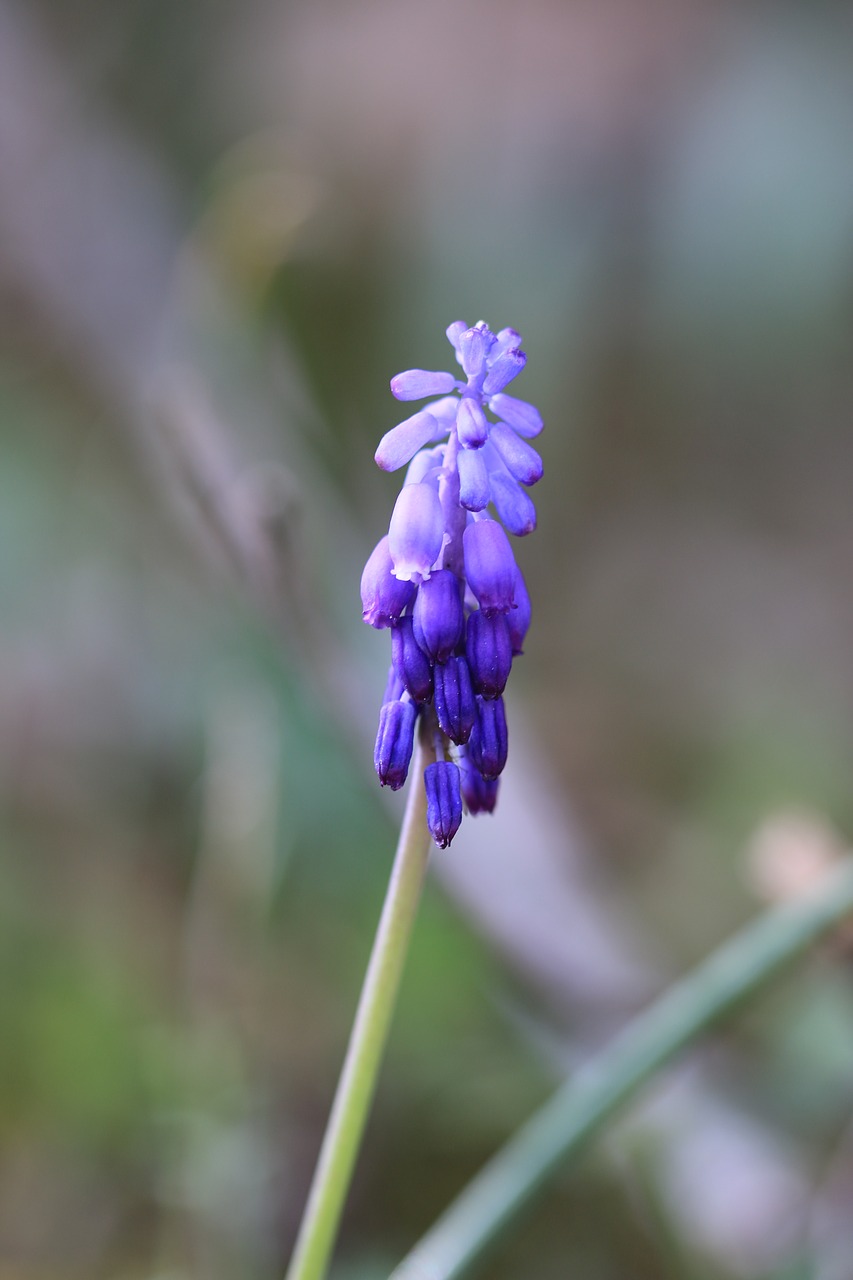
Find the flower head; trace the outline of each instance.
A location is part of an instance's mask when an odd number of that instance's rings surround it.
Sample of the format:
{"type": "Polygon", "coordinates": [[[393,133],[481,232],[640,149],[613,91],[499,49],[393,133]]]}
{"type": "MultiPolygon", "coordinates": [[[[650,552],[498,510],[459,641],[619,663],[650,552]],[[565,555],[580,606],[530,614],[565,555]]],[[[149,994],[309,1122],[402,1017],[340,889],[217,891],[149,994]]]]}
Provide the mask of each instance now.
{"type": "Polygon", "coordinates": [[[485,323],[455,322],[446,331],[464,377],[449,372],[409,369],[390,380],[393,396],[407,402],[437,396],[384,435],[375,454],[377,465],[390,472],[408,465],[404,485],[395,505],[388,532],[371,555],[362,578],[363,619],[374,628],[392,628],[393,662],[380,719],[375,758],[380,781],[396,789],[406,780],[417,718],[421,718],[421,732],[434,740],[437,760],[425,770],[429,830],[439,847],[446,847],[460,827],[463,799],[469,813],[493,812],[508,741],[503,694],[514,658],[519,655],[530,621],[530,598],[505,531],[520,537],[536,529],[536,509],[526,490],[542,477],[542,460],[529,441],[542,432],[542,419],[536,407],[505,392],[527,363],[520,335],[510,327],[494,334],[485,323]]]}

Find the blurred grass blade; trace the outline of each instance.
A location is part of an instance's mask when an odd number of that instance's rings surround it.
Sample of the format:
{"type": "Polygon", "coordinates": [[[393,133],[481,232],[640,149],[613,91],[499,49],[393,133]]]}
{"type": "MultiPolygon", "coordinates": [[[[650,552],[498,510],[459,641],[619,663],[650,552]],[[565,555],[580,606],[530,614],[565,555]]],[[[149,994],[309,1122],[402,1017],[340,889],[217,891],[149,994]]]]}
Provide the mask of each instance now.
{"type": "Polygon", "coordinates": [[[678,1052],[853,911],[853,860],[847,860],[824,881],[820,890],[798,902],[766,913],[722,946],[690,974],[676,983],[619,1035],[614,1044],[588,1063],[549,1100],[481,1171],[393,1273],[392,1280],[454,1280],[468,1274],[481,1257],[546,1185],[604,1126],[618,1108],[678,1052]]]}

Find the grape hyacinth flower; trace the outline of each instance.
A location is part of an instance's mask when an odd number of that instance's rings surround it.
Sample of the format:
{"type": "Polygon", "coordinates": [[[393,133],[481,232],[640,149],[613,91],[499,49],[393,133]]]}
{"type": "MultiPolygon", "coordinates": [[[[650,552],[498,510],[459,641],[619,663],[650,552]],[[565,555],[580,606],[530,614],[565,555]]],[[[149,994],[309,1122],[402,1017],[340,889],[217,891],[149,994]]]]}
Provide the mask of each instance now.
{"type": "Polygon", "coordinates": [[[386,433],[375,454],[377,464],[388,472],[408,467],[388,528],[366,564],[361,585],[364,621],[377,629],[392,629],[392,661],[374,754],[380,783],[397,789],[405,783],[417,727],[435,746],[436,762],[426,767],[427,824],[437,845],[447,847],[461,824],[463,804],[470,815],[494,810],[509,745],[503,696],[514,658],[520,655],[530,620],[530,599],[506,532],[522,537],[536,528],[536,509],[525,489],[542,478],[542,460],[529,442],[543,429],[536,407],[507,393],[506,389],[527,363],[519,333],[509,328],[494,334],[482,320],[472,327],[458,320],[446,332],[464,376],[411,368],[391,379],[391,392],[400,401],[428,400],[424,407],[386,433]]]}

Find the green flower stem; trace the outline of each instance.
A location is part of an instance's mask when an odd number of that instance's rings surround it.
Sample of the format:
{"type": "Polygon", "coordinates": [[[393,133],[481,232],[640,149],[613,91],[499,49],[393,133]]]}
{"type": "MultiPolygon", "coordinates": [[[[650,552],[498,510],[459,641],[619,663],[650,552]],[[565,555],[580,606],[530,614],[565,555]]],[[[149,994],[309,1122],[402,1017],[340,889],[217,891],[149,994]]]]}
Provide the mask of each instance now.
{"type": "Polygon", "coordinates": [[[622,1031],[613,1044],[588,1063],[536,1113],[474,1179],[393,1273],[392,1280],[456,1280],[466,1274],[556,1172],[561,1170],[658,1069],[664,1066],[685,1046],[853,911],[853,860],[846,860],[813,895],[794,904],[767,912],[726,943],[690,974],[679,981],[622,1031]]]}
{"type": "Polygon", "coordinates": [[[426,824],[426,796],[422,777],[430,747],[418,743],[412,763],[407,803],[392,871],[347,1050],[302,1222],[286,1280],[323,1280],[328,1267],[366,1120],[368,1115],[425,876],[431,842],[426,824]]]}

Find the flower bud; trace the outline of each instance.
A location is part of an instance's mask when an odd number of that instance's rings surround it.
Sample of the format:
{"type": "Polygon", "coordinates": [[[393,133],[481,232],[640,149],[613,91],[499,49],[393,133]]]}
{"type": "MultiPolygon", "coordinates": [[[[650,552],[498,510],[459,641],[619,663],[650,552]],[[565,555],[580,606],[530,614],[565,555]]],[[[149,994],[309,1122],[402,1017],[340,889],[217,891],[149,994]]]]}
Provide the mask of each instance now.
{"type": "Polygon", "coordinates": [[[400,699],[405,690],[405,687],[394,666],[393,662],[389,669],[385,690],[382,703],[392,702],[400,699]]]}
{"type": "Polygon", "coordinates": [[[516,576],[516,564],[509,541],[503,529],[495,520],[481,519],[471,523],[466,527],[463,537],[464,562],[466,579],[482,610],[487,613],[509,611],[513,607],[516,576]]]}
{"type": "Polygon", "coordinates": [[[456,421],[458,437],[461,445],[467,449],[480,449],[487,439],[489,434],[489,426],[482,407],[479,402],[470,396],[463,396],[460,402],[456,421]]]}
{"type": "Polygon", "coordinates": [[[536,510],[532,501],[507,471],[491,471],[490,478],[491,496],[499,516],[510,532],[517,536],[524,536],[536,529],[536,510]]]}
{"type": "Polygon", "coordinates": [[[486,780],[472,762],[467,753],[460,758],[461,787],[463,800],[469,813],[473,816],[483,813],[493,813],[496,804],[499,788],[499,778],[486,780]]]}
{"type": "Polygon", "coordinates": [[[482,373],[485,366],[486,357],[491,344],[488,340],[487,332],[478,326],[474,326],[460,334],[458,340],[458,348],[463,369],[468,377],[479,377],[482,373]]]}
{"type": "Polygon", "coordinates": [[[415,639],[423,651],[432,662],[445,662],[461,641],[464,627],[464,614],[458,581],[454,573],[447,569],[441,569],[432,573],[429,579],[421,584],[416,597],[413,610],[413,625],[415,639]]]}
{"type": "Polygon", "coordinates": [[[427,578],[442,548],[444,537],[443,515],[437,492],[429,483],[412,483],[404,486],[397,498],[390,522],[388,544],[396,578],[406,581],[417,575],[427,578]]]}
{"type": "Polygon", "coordinates": [[[543,420],[538,409],[527,402],[502,393],[491,395],[489,406],[493,413],[521,435],[531,439],[535,437],[543,430],[543,420]]]}
{"type": "Polygon", "coordinates": [[[439,761],[425,767],[424,778],[427,801],[427,825],[436,844],[443,849],[448,847],[461,825],[462,813],[461,781],[458,767],[453,762],[439,761]]]}
{"type": "Polygon", "coordinates": [[[379,542],[369,558],[362,575],[361,588],[364,621],[378,630],[388,627],[398,620],[407,606],[414,600],[415,586],[412,582],[402,580],[394,576],[388,535],[379,542]]]}
{"type": "Polygon", "coordinates": [[[402,372],[391,379],[390,387],[395,398],[402,401],[415,400],[434,395],[444,395],[452,391],[456,384],[456,380],[451,373],[447,372],[413,369],[402,372]]]}
{"type": "Polygon", "coordinates": [[[484,380],[483,391],[485,395],[491,396],[502,392],[504,387],[510,383],[524,368],[526,363],[526,356],[524,352],[516,348],[511,348],[499,356],[492,365],[484,380]]]}
{"type": "Polygon", "coordinates": [[[413,750],[416,715],[416,708],[411,701],[395,701],[383,704],[380,713],[379,724],[374,753],[374,763],[381,785],[389,785],[395,792],[405,783],[413,750]]]}
{"type": "Polygon", "coordinates": [[[526,485],[536,484],[542,477],[543,466],[541,457],[533,447],[523,440],[505,423],[499,422],[491,426],[490,433],[490,440],[495,447],[511,475],[518,481],[526,485]]]}
{"type": "Polygon", "coordinates": [[[443,732],[456,744],[463,744],[468,741],[476,716],[476,702],[466,658],[451,656],[445,664],[437,664],[434,671],[434,704],[438,723],[443,732]]]}
{"type": "Polygon", "coordinates": [[[481,451],[463,448],[458,452],[457,463],[460,485],[459,501],[464,508],[471,511],[479,511],[486,508],[490,500],[490,492],[488,472],[481,451]]]}
{"type": "Polygon", "coordinates": [[[468,743],[468,754],[473,765],[487,781],[496,779],[505,767],[508,750],[508,736],[504,705],[502,697],[492,701],[477,698],[477,718],[468,743]]]}
{"type": "Polygon", "coordinates": [[[432,669],[429,660],[416,641],[413,632],[413,622],[410,615],[402,618],[392,632],[392,656],[393,666],[404,687],[416,702],[428,701],[432,694],[432,669]]]}
{"type": "Polygon", "coordinates": [[[515,593],[516,608],[510,610],[506,616],[513,656],[519,655],[523,653],[522,645],[530,624],[531,616],[531,603],[524,578],[520,570],[516,568],[515,593]]]}
{"type": "Polygon", "coordinates": [[[505,616],[501,614],[487,614],[478,609],[468,617],[466,636],[466,656],[474,690],[485,699],[497,699],[503,692],[509,676],[512,662],[512,648],[509,630],[505,616]]]}
{"type": "Polygon", "coordinates": [[[388,472],[394,471],[411,461],[417,452],[434,439],[439,428],[437,420],[428,412],[422,411],[405,420],[393,428],[384,435],[375,453],[375,460],[378,466],[388,472]]]}

